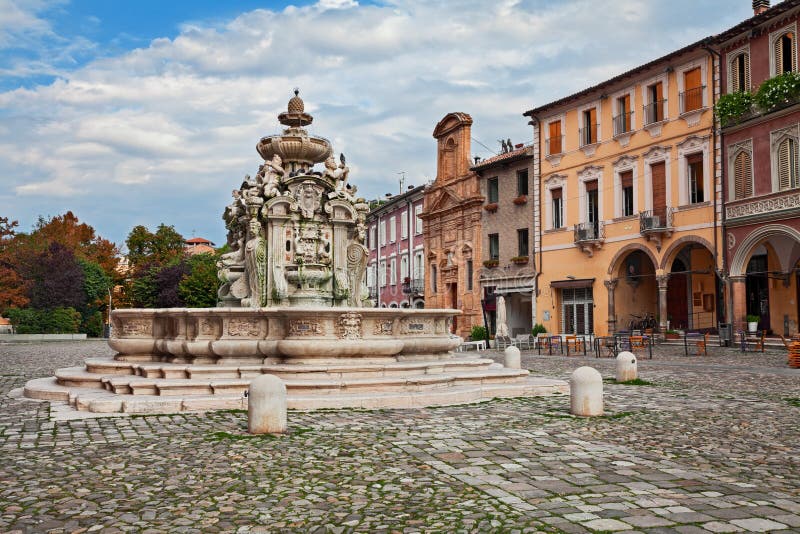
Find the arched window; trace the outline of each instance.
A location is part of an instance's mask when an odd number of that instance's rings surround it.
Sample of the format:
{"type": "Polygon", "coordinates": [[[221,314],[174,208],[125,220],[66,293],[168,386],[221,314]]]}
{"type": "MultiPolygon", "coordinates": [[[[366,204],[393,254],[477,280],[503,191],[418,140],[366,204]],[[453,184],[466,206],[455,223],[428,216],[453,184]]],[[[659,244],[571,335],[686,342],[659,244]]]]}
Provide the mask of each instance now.
{"type": "Polygon", "coordinates": [[[784,190],[798,187],[798,166],[797,141],[791,138],[787,138],[780,142],[777,149],[777,170],[779,189],[784,190]]]}
{"type": "Polygon", "coordinates": [[[740,199],[749,197],[753,195],[752,184],[752,161],[749,152],[742,151],[734,158],[734,169],[735,199],[740,199]]]}
{"type": "Polygon", "coordinates": [[[796,70],[796,64],[795,37],[793,32],[786,32],[776,39],[773,44],[773,51],[775,66],[775,74],[777,75],[796,70]]]}
{"type": "Polygon", "coordinates": [[[742,52],[733,58],[730,63],[729,74],[731,80],[731,84],[730,88],[731,92],[738,92],[749,91],[751,87],[750,74],[750,67],[749,54],[742,52]]]}

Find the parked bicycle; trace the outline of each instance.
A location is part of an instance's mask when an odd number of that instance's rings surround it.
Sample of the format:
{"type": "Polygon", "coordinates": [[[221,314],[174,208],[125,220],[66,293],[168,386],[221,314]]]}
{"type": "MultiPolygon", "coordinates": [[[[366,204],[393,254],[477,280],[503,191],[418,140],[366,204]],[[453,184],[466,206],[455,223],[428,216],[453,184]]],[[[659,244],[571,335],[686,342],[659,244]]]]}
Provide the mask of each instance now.
{"type": "Polygon", "coordinates": [[[642,315],[630,314],[631,318],[628,324],[629,331],[638,330],[643,331],[649,329],[655,330],[657,327],[657,323],[654,314],[651,312],[646,312],[642,315]]]}

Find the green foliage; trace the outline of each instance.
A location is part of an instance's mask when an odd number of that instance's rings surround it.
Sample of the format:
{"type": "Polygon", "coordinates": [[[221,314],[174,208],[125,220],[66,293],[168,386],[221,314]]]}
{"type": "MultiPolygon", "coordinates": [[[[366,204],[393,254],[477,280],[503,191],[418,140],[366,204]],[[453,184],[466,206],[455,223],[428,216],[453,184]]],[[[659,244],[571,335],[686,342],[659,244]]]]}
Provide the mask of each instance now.
{"type": "Polygon", "coordinates": [[[133,307],[144,308],[155,308],[158,291],[156,280],[160,267],[154,264],[152,264],[138,271],[131,284],[128,293],[129,298],[133,307]]]}
{"type": "Polygon", "coordinates": [[[87,313],[81,326],[81,331],[87,334],[88,337],[102,337],[104,332],[104,321],[102,313],[98,310],[93,312],[87,313]]]}
{"type": "Polygon", "coordinates": [[[715,113],[719,119],[722,126],[734,123],[745,114],[751,111],[753,107],[754,99],[753,95],[748,92],[737,92],[722,95],[719,99],[715,107],[715,113]]]}
{"type": "Polygon", "coordinates": [[[112,288],[112,279],[103,270],[99,264],[78,258],[78,262],[83,270],[84,277],[83,288],[88,303],[105,302],[108,294],[108,289],[112,288]]]}
{"type": "Polygon", "coordinates": [[[189,273],[183,277],[178,286],[178,294],[185,306],[196,308],[214,307],[217,303],[217,292],[219,285],[216,263],[218,256],[210,254],[198,254],[190,257],[187,261],[189,273]]]}
{"type": "Polygon", "coordinates": [[[541,333],[546,333],[547,331],[543,324],[539,323],[537,323],[533,326],[532,331],[532,336],[536,336],[541,333]]]}
{"type": "Polygon", "coordinates": [[[480,325],[475,325],[471,327],[471,332],[470,336],[473,341],[484,340],[487,338],[487,331],[485,327],[480,325]]]}
{"type": "Polygon", "coordinates": [[[128,258],[132,266],[137,267],[144,264],[153,262],[163,265],[173,262],[183,256],[184,250],[184,237],[176,231],[174,227],[160,224],[154,234],[147,228],[140,225],[133,228],[126,240],[128,251],[128,258]]]}
{"type": "Polygon", "coordinates": [[[763,82],[755,95],[755,102],[761,110],[767,112],[787,104],[793,103],[800,98],[800,73],[794,72],[787,72],[769,79],[763,82]]]}
{"type": "Polygon", "coordinates": [[[760,320],[760,316],[756,315],[747,315],[746,317],[746,321],[749,322],[759,322],[760,320]]]}
{"type": "Polygon", "coordinates": [[[51,310],[37,309],[15,309],[8,310],[8,316],[14,326],[17,333],[22,334],[78,333],[81,322],[81,314],[73,308],[56,308],[51,310]]]}

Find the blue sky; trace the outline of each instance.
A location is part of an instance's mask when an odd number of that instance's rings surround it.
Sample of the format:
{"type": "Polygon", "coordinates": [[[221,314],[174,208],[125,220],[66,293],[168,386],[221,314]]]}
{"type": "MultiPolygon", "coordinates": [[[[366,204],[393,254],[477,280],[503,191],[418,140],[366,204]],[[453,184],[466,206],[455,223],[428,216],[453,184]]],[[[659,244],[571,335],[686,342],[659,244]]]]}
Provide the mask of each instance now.
{"type": "Polygon", "coordinates": [[[533,134],[521,112],[576,91],[751,17],[751,0],[503,0],[492,2],[473,0],[394,0],[370,3],[342,0],[307,2],[104,0],[0,0],[0,214],[17,220],[27,230],[39,217],[71,211],[119,245],[134,225],[172,224],[187,237],[196,234],[224,243],[221,212],[245,173],[254,174],[260,162],[254,147],[260,137],[280,131],[276,118],[297,85],[315,119],[311,131],[333,140],[335,151],[345,152],[361,194],[371,199],[398,189],[398,173],[405,172],[407,185],[423,183],[435,176],[435,144],[431,134],[437,121],[448,112],[463,111],[474,116],[472,152],[485,158],[498,148],[498,138],[529,143],[533,134]]]}

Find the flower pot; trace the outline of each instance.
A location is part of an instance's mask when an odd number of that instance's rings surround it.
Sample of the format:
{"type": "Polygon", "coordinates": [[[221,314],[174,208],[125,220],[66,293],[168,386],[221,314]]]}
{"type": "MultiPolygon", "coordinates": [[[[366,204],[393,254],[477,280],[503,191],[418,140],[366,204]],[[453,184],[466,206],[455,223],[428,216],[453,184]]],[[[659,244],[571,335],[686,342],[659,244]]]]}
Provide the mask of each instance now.
{"type": "Polygon", "coordinates": [[[758,329],[758,322],[748,322],[748,332],[752,334],[756,333],[758,329]]]}

